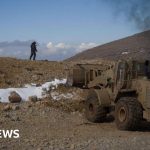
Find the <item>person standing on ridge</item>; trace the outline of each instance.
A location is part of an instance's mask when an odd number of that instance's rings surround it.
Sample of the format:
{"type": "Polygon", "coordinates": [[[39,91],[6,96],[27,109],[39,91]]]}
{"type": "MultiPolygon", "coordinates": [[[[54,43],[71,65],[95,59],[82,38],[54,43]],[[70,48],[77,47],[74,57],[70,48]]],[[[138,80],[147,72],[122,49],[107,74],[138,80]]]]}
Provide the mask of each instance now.
{"type": "Polygon", "coordinates": [[[34,41],[31,45],[31,50],[30,61],[32,58],[32,56],[34,61],[36,57],[37,48],[36,47],[36,42],[34,41]]]}

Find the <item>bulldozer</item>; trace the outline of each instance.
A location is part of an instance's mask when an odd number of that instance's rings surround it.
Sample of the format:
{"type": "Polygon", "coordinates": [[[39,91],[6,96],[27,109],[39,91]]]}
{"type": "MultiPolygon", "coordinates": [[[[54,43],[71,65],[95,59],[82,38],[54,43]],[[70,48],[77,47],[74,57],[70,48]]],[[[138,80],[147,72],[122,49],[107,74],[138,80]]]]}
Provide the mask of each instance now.
{"type": "Polygon", "coordinates": [[[74,65],[70,72],[68,76],[68,80],[72,86],[79,87],[86,91],[87,94],[85,102],[85,115],[88,120],[95,123],[99,122],[103,122],[108,115],[113,112],[115,120],[115,123],[118,129],[123,130],[136,130],[140,124],[143,119],[150,121],[150,60],[135,60],[131,59],[129,60],[121,60],[115,61],[111,63],[91,64],[88,63],[84,64],[78,64],[74,65]]]}

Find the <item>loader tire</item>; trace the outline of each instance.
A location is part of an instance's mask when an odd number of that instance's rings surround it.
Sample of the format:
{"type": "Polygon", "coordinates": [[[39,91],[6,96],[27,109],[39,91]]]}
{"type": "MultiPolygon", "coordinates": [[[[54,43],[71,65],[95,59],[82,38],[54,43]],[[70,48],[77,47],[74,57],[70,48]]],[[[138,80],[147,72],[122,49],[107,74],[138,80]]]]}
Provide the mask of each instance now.
{"type": "Polygon", "coordinates": [[[99,122],[103,122],[105,120],[107,113],[106,109],[100,105],[97,95],[94,91],[92,92],[90,92],[87,97],[87,100],[85,102],[85,115],[87,119],[91,122],[97,123],[99,122]]]}
{"type": "Polygon", "coordinates": [[[125,98],[121,98],[117,103],[115,107],[115,122],[118,129],[123,130],[137,130],[139,127],[140,123],[143,118],[143,110],[141,105],[137,100],[136,98],[130,97],[123,97],[125,98]]]}

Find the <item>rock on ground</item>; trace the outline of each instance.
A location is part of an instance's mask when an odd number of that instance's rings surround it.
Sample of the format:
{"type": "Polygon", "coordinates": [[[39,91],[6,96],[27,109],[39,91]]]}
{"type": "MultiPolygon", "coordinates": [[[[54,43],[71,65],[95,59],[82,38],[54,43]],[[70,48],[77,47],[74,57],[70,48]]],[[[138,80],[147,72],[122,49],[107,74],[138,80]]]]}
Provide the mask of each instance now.
{"type": "Polygon", "coordinates": [[[22,98],[20,96],[17,92],[14,91],[10,93],[9,100],[11,103],[17,103],[21,102],[22,98]]]}

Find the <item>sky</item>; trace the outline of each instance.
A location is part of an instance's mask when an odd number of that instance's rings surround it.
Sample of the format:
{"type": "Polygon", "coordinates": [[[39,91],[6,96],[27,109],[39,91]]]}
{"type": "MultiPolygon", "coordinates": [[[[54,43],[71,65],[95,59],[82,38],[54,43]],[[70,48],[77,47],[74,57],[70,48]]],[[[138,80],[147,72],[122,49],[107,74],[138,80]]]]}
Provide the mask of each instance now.
{"type": "Polygon", "coordinates": [[[37,59],[62,60],[72,56],[87,49],[115,40],[140,32],[135,26],[133,22],[127,20],[126,16],[124,14],[114,15],[114,11],[110,3],[107,3],[103,0],[10,0],[1,0],[0,3],[0,57],[4,56],[9,57],[15,57],[23,59],[28,59],[30,54],[30,45],[33,40],[38,41],[38,47],[37,59]]]}

